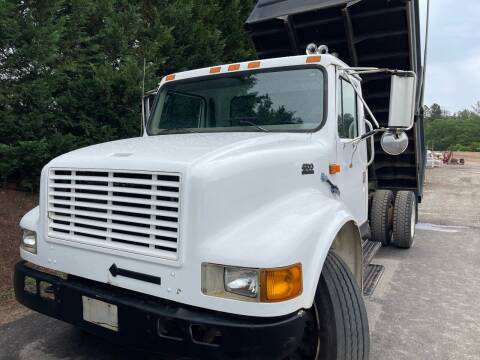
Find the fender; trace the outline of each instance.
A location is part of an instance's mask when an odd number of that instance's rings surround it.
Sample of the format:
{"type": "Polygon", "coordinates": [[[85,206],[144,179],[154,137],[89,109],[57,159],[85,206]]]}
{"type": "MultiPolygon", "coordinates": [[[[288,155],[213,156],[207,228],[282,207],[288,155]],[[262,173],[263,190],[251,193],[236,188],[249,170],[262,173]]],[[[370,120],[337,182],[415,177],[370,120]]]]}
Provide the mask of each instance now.
{"type": "Polygon", "coordinates": [[[282,303],[284,307],[293,311],[312,306],[318,282],[327,254],[331,250],[338,254],[350,267],[360,286],[362,282],[362,244],[359,229],[353,217],[338,200],[329,193],[323,193],[316,189],[305,189],[282,198],[251,213],[247,218],[243,218],[232,227],[219,234],[214,238],[203,242],[199,252],[205,260],[216,263],[235,266],[258,268],[270,268],[287,266],[296,263],[302,263],[304,287],[302,295],[298,298],[282,303]]]}
{"type": "MultiPolygon", "coordinates": [[[[26,229],[31,231],[35,231],[37,234],[37,251],[43,251],[45,244],[41,239],[42,235],[40,231],[39,232],[40,227],[39,206],[36,207],[27,212],[22,218],[19,224],[22,229],[26,229]]],[[[37,255],[27,251],[20,247],[20,257],[24,260],[30,261],[31,262],[35,262],[37,255]]]]}
{"type": "Polygon", "coordinates": [[[25,229],[33,231],[38,232],[39,212],[39,206],[36,206],[36,207],[28,211],[22,218],[19,224],[22,229],[25,229]]]}

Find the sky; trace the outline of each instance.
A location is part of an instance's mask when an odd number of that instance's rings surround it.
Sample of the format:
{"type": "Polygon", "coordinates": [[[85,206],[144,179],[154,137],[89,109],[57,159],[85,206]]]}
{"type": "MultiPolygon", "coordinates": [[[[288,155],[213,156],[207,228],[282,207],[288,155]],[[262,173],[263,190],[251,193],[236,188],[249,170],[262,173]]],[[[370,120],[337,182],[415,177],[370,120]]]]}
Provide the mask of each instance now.
{"type": "MultiPolygon", "coordinates": [[[[430,105],[435,102],[450,112],[454,112],[465,109],[470,109],[473,104],[480,100],[480,0],[430,0],[430,32],[428,49],[425,104],[430,105]]],[[[427,0],[420,0],[422,14],[425,19],[427,0]]]]}

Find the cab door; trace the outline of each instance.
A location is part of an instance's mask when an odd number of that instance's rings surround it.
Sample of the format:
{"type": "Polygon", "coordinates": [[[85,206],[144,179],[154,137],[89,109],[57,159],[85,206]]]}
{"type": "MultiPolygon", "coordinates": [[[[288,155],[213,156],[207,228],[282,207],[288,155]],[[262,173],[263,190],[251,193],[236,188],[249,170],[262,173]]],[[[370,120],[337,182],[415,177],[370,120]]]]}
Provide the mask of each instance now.
{"type": "Polygon", "coordinates": [[[363,120],[363,108],[351,83],[346,79],[339,76],[337,82],[337,164],[340,165],[340,172],[332,176],[332,182],[336,183],[340,190],[340,199],[355,218],[359,226],[368,220],[368,174],[366,165],[367,161],[366,141],[355,144],[350,141],[366,131],[363,120]]]}

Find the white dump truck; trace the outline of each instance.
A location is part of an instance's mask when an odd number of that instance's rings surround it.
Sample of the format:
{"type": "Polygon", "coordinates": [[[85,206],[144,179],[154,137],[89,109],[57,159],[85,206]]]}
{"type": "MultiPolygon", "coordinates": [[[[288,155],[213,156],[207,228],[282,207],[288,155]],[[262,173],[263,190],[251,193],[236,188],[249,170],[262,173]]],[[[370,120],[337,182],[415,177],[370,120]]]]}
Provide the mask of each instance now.
{"type": "Polygon", "coordinates": [[[171,74],[162,79],[159,88],[145,97],[145,121],[142,137],[110,142],[76,150],[50,161],[41,172],[40,205],[25,215],[20,224],[23,231],[20,262],[15,267],[15,296],[25,306],[77,326],[89,332],[139,349],[197,359],[369,359],[369,327],[362,294],[364,272],[373,253],[382,243],[408,249],[413,244],[417,202],[421,200],[424,159],[422,121],[423,75],[419,61],[418,3],[414,1],[329,1],[259,1],[246,25],[260,59],[171,74]],[[394,41],[384,55],[364,54],[370,43],[394,41]]]}

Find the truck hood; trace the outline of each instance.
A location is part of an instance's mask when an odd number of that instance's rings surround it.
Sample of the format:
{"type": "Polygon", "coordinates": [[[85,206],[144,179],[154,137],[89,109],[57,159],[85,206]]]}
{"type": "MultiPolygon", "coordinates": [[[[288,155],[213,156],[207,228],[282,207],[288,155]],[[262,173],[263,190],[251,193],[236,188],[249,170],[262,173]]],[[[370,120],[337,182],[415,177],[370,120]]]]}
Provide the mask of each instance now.
{"type": "MultiPolygon", "coordinates": [[[[89,170],[142,171],[180,174],[179,207],[179,260],[188,263],[194,259],[199,260],[199,247],[209,247],[214,241],[217,247],[228,246],[223,242],[227,234],[236,232],[262,213],[273,211],[276,206],[306,191],[311,193],[320,187],[327,193],[329,188],[321,184],[319,174],[328,170],[328,156],[332,153],[328,139],[313,139],[310,133],[248,133],[174,134],[130,139],[101,144],[74,151],[53,160],[42,174],[44,192],[49,186],[46,182],[48,170],[52,168],[81,169],[89,170]],[[308,164],[313,171],[307,175],[301,171],[308,164]]],[[[120,216],[130,216],[124,213],[120,216]]]]}
{"type": "Polygon", "coordinates": [[[177,134],[143,137],[134,138],[99,144],[76,150],[56,158],[50,163],[51,167],[103,168],[131,170],[162,171],[182,171],[199,163],[208,162],[231,156],[236,156],[252,151],[279,148],[305,141],[309,134],[246,132],[248,133],[215,133],[177,134]]]}

